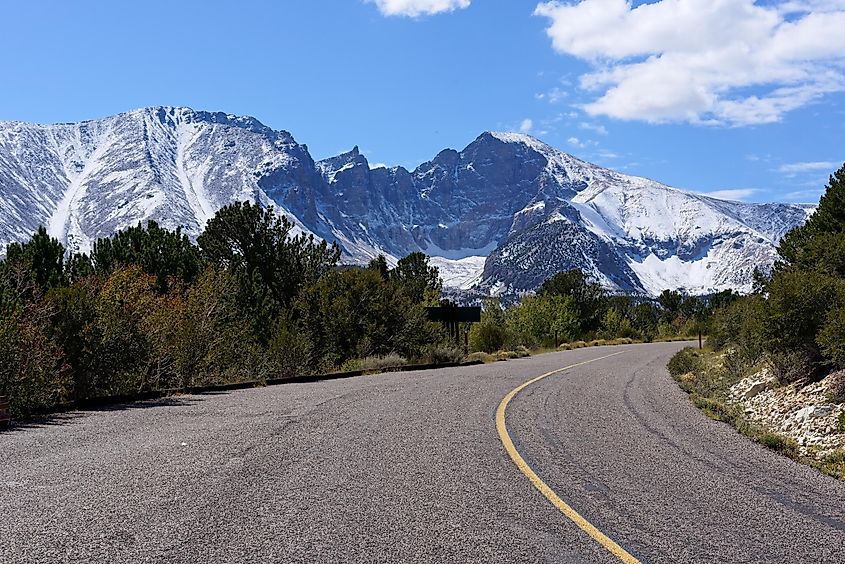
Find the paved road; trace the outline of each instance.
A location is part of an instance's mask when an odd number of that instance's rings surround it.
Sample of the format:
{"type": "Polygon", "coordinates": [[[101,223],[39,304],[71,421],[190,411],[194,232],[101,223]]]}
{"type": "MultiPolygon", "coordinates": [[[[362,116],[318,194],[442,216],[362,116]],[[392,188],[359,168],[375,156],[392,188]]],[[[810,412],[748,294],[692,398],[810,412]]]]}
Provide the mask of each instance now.
{"type": "Polygon", "coordinates": [[[678,343],[577,350],[491,365],[282,386],[135,404],[114,410],[68,414],[48,423],[0,433],[0,562],[614,562],[614,557],[563,515],[522,474],[505,451],[496,430],[495,413],[501,399],[525,380],[561,367],[619,352],[626,352],[551,376],[527,387],[510,402],[505,416],[513,443],[532,469],[567,503],[631,554],[646,562],[845,562],[845,485],[763,449],[697,412],[663,369],[678,343]]]}

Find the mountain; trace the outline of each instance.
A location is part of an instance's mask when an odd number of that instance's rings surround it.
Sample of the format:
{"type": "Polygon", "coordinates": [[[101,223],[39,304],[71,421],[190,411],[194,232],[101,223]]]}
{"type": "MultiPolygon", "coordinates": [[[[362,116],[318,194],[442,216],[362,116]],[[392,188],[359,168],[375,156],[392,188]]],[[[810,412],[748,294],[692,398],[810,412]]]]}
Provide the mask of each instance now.
{"type": "Polygon", "coordinates": [[[768,268],[776,258],[775,244],[785,232],[806,220],[813,207],[782,204],[750,204],[718,200],[598,167],[562,152],[528,135],[485,132],[461,151],[446,149],[412,171],[399,167],[372,167],[358,149],[315,163],[305,145],[297,143],[289,132],[269,129],[254,118],[160,106],[74,124],[41,125],[0,121],[0,249],[12,241],[27,239],[41,224],[73,250],[88,250],[95,239],[150,218],[169,228],[180,227],[194,238],[219,207],[241,199],[262,203],[291,218],[299,230],[340,244],[345,262],[363,264],[382,252],[392,261],[418,249],[432,256],[447,285],[487,293],[515,293],[533,290],[546,278],[561,270],[579,267],[610,288],[653,295],[668,287],[701,294],[727,288],[749,290],[755,267],[768,268]]]}

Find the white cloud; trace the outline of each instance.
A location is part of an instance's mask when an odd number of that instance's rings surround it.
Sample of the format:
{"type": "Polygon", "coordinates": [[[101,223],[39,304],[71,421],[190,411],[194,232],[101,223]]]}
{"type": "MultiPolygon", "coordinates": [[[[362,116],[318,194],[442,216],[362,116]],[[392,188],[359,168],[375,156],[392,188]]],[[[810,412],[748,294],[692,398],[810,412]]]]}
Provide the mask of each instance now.
{"type": "Polygon", "coordinates": [[[751,0],[663,0],[634,7],[629,0],[584,0],[577,2],[548,1],[538,4],[534,14],[550,18],[547,32],[556,50],[589,62],[594,69],[580,77],[580,88],[597,94],[583,109],[589,114],[655,122],[685,121],[700,124],[725,124],[737,126],[777,122],[786,113],[814,101],[828,93],[845,91],[845,1],[837,0],[776,1],[764,4],[751,0]]]}
{"type": "Polygon", "coordinates": [[[725,189],[708,192],[704,192],[703,195],[719,199],[727,200],[744,201],[760,191],[757,189],[747,188],[745,189],[725,189]]]}
{"type": "Polygon", "coordinates": [[[394,16],[417,17],[436,14],[446,12],[451,12],[458,9],[463,9],[470,6],[471,0],[366,0],[376,4],[380,12],[386,16],[394,16]]]}
{"type": "Polygon", "coordinates": [[[803,162],[784,164],[777,168],[778,172],[788,174],[792,174],[809,172],[828,171],[832,173],[835,170],[840,166],[837,163],[824,161],[818,161],[814,162],[803,162]]]}
{"type": "Polygon", "coordinates": [[[533,126],[534,125],[532,120],[527,118],[521,121],[519,128],[519,131],[523,133],[528,133],[532,130],[533,126]]]}
{"type": "Polygon", "coordinates": [[[597,124],[593,124],[586,122],[582,122],[579,124],[579,128],[584,130],[591,131],[600,135],[607,135],[608,133],[607,129],[603,125],[597,124]]]}

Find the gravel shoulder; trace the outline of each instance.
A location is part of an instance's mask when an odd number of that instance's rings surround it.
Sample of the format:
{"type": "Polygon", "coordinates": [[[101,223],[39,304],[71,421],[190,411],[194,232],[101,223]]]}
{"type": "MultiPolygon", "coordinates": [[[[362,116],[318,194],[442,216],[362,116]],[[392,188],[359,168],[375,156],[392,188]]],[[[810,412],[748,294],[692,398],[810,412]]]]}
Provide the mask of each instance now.
{"type": "Polygon", "coordinates": [[[683,343],[575,350],[489,365],[382,375],[141,402],[108,410],[72,413],[0,434],[3,471],[0,498],[0,562],[508,562],[613,562],[612,558],[553,507],[516,468],[500,444],[493,421],[498,403],[512,388],[539,374],[623,349],[626,353],[547,378],[525,389],[512,401],[507,413],[509,431],[524,458],[561,497],[613,539],[646,562],[763,561],[842,562],[845,543],[845,485],[768,451],[699,413],[664,370],[667,360],[683,343]]]}

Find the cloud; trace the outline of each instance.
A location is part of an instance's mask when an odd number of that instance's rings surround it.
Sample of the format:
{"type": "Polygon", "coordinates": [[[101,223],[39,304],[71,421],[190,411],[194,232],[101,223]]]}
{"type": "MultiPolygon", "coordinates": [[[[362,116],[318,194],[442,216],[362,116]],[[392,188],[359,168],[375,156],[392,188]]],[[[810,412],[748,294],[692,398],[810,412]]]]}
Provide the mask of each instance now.
{"type": "Polygon", "coordinates": [[[593,124],[585,122],[581,122],[579,125],[579,128],[584,130],[591,131],[600,135],[607,135],[608,133],[607,129],[603,125],[597,124],[593,124]]]}
{"type": "Polygon", "coordinates": [[[584,0],[577,2],[548,1],[538,4],[534,13],[550,20],[547,32],[556,51],[587,61],[593,69],[580,77],[580,87],[593,98],[582,107],[589,114],[656,123],[677,122],[739,126],[779,122],[786,113],[806,105],[829,93],[845,91],[845,7],[842,0],[771,1],[764,3],[753,0],[665,0],[633,6],[629,0],[584,0]]]}
{"type": "Polygon", "coordinates": [[[818,161],[816,162],[803,162],[784,164],[779,167],[776,171],[787,174],[793,174],[810,172],[827,171],[833,172],[840,166],[835,162],[818,161]]]}
{"type": "Polygon", "coordinates": [[[372,3],[375,3],[381,13],[386,16],[394,16],[417,17],[453,11],[466,8],[470,6],[471,0],[366,0],[372,3]]]}
{"type": "Polygon", "coordinates": [[[532,130],[533,126],[534,125],[532,120],[527,118],[521,121],[519,128],[519,131],[523,133],[528,133],[532,130]]]}
{"type": "Polygon", "coordinates": [[[750,188],[745,189],[725,189],[701,193],[704,195],[714,198],[726,200],[744,201],[760,191],[761,190],[750,188]]]}

